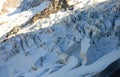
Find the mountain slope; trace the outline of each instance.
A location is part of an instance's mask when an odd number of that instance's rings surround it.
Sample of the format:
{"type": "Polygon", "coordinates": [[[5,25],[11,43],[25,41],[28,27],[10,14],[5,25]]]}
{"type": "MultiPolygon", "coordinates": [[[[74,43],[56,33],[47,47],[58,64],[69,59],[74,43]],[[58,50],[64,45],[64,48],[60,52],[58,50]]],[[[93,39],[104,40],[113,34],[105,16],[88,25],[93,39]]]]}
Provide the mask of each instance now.
{"type": "MultiPolygon", "coordinates": [[[[104,70],[111,64],[116,61],[120,59],[120,51],[119,47],[120,43],[120,34],[119,36],[120,28],[120,0],[108,0],[110,1],[102,0],[88,0],[84,1],[80,0],[67,0],[66,2],[62,2],[65,0],[53,0],[49,1],[45,0],[20,0],[20,4],[15,7],[16,9],[9,11],[11,12],[5,13],[1,12],[0,19],[0,77],[59,77],[63,76],[64,77],[90,77],[95,76],[100,73],[104,70]]],[[[2,0],[0,0],[3,7],[5,2],[2,4],[2,0]]],[[[104,72],[108,75],[111,74],[108,72],[104,72]]],[[[115,72],[112,69],[111,72],[115,72]]],[[[118,68],[120,68],[118,64],[118,68]]],[[[3,9],[1,5],[2,10],[3,9]]]]}

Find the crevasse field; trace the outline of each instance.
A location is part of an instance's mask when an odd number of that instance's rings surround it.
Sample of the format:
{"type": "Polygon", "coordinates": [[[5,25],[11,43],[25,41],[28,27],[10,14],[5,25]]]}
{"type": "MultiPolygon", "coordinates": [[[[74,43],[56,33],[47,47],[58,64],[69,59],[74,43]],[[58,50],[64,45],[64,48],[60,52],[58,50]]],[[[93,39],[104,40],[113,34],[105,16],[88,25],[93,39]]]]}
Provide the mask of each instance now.
{"type": "Polygon", "coordinates": [[[120,0],[0,0],[0,77],[120,77],[120,76],[111,76],[116,70],[120,69],[120,0]]]}

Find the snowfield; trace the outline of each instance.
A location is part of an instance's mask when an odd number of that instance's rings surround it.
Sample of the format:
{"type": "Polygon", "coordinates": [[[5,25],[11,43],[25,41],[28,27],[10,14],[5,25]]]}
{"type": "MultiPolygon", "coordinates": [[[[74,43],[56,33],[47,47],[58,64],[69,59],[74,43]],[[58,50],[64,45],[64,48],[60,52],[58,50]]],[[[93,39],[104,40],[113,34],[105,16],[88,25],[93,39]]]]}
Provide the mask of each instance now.
{"type": "MultiPolygon", "coordinates": [[[[120,0],[67,0],[68,4],[73,7],[65,9],[64,8],[44,18],[38,18],[33,24],[32,18],[46,9],[50,7],[51,3],[51,0],[18,0],[18,3],[20,3],[20,6],[9,9],[11,11],[2,14],[2,11],[4,4],[7,0],[0,0],[0,77],[94,77],[100,77],[102,76],[107,77],[113,73],[116,69],[120,68],[120,32],[120,0]],[[105,72],[105,75],[101,73],[103,71],[116,61],[119,61],[117,68],[115,68],[109,72],[105,72]]],[[[60,1],[56,0],[54,1],[60,1]]]]}

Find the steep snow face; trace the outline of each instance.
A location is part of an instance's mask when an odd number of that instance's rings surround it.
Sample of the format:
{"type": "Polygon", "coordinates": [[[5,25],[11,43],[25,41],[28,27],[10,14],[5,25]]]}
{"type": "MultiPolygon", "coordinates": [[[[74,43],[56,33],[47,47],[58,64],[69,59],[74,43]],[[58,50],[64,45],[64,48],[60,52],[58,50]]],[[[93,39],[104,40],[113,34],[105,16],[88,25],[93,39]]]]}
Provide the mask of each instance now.
{"type": "Polygon", "coordinates": [[[2,28],[0,28],[0,35],[1,33],[0,37],[2,37],[3,36],[13,28],[16,26],[22,26],[28,22],[28,20],[29,22],[31,18],[38,13],[42,11],[49,6],[50,2],[44,2],[42,3],[36,7],[32,8],[31,7],[28,11],[24,11],[20,13],[15,14],[11,16],[7,15],[9,16],[4,16],[4,15],[0,17],[1,18],[0,22],[2,26],[2,28]]]}
{"type": "Polygon", "coordinates": [[[33,23],[32,18],[41,12],[48,8],[51,2],[46,0],[24,0],[22,1],[21,2],[20,11],[15,11],[11,13],[7,14],[2,14],[0,17],[0,77],[62,77],[60,76],[67,77],[91,77],[99,73],[109,66],[110,64],[119,59],[120,59],[120,46],[119,48],[120,42],[120,36],[119,31],[120,33],[120,22],[119,24],[120,18],[120,1],[118,0],[109,0],[111,1],[101,0],[67,0],[68,4],[73,6],[69,6],[66,10],[64,9],[61,10],[56,13],[51,14],[47,17],[41,19],[38,17],[37,21],[33,23]],[[95,2],[91,5],[91,2],[95,2]],[[104,3],[99,3],[99,2],[103,2],[104,3]],[[69,9],[72,8],[74,9],[69,9]]]}

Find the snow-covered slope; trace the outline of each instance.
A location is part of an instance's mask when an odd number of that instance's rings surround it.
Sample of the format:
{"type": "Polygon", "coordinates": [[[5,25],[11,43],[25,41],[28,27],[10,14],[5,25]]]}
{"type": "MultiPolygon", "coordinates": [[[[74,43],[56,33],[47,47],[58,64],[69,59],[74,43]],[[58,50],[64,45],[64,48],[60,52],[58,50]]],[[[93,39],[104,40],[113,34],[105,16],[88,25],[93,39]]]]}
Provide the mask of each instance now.
{"type": "MultiPolygon", "coordinates": [[[[120,59],[120,22],[120,0],[66,0],[69,6],[61,9],[54,13],[51,11],[57,8],[51,10],[47,8],[49,8],[56,6],[51,5],[52,1],[44,0],[21,0],[17,2],[20,2],[19,7],[15,7],[15,9],[10,11],[4,14],[1,9],[5,9],[1,6],[4,6],[5,1],[0,0],[1,5],[0,6],[1,13],[0,18],[0,77],[62,77],[60,76],[67,77],[91,77],[96,75],[107,68],[111,64],[119,59],[120,59]],[[48,17],[40,18],[39,15],[43,15],[48,13],[48,17]],[[35,17],[37,18],[35,22],[33,22],[35,17]],[[46,8],[49,11],[45,12],[46,8]]],[[[6,0],[8,2],[11,0],[6,0]]]]}

